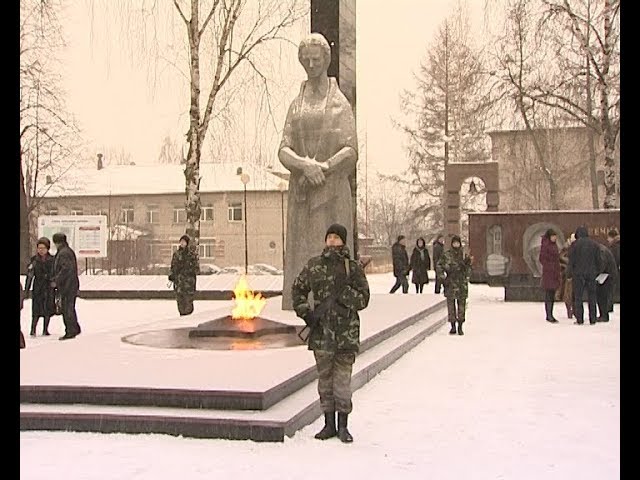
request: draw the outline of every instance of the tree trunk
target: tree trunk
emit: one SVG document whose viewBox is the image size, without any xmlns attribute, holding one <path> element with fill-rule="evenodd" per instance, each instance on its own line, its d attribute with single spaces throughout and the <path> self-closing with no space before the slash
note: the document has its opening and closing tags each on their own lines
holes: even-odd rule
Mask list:
<svg viewBox="0 0 640 480">
<path fill-rule="evenodd" d="M 188 35 L 190 51 L 190 84 L 191 88 L 190 103 L 190 126 L 188 134 L 189 146 L 184 173 L 185 177 L 185 183 L 186 203 L 185 207 L 187 220 L 186 232 L 190 237 L 196 250 L 199 243 L 200 227 L 201 202 L 199 188 L 200 177 L 199 173 L 202 139 L 203 133 L 200 127 L 200 80 L 199 57 L 200 36 L 199 29 L 198 1 L 191 1 L 191 17 L 188 27 Z"/>
<path fill-rule="evenodd" d="M 19 200 L 20 204 L 20 247 L 19 252 L 20 274 L 26 274 L 27 265 L 30 257 L 31 242 L 30 239 L 30 230 L 29 213 L 27 203 L 27 194 L 25 190 L 24 173 L 23 175 L 22 158 L 20 161 L 20 196 Z"/>
<path fill-rule="evenodd" d="M 605 157 L 604 164 L 604 181 L 605 193 L 603 205 L 605 209 L 610 209 L 617 208 L 617 196 L 615 164 L 615 140 L 616 136 L 609 113 L 609 100 L 610 88 L 608 75 L 611 58 L 611 35 L 612 31 L 611 24 L 611 0 L 605 0 L 604 7 L 604 30 L 603 63 L 602 74 L 599 81 L 601 97 L 600 105 Z"/>
</svg>

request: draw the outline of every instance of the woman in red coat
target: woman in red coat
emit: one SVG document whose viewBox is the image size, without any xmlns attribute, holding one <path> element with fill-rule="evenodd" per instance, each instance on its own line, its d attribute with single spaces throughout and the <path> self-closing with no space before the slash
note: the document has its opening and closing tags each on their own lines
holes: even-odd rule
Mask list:
<svg viewBox="0 0 640 480">
<path fill-rule="evenodd" d="M 555 292 L 560 286 L 561 273 L 560 262 L 560 255 L 558 247 L 556 243 L 557 235 L 552 229 L 548 229 L 542 237 L 539 258 L 542 268 L 542 274 L 541 285 L 545 292 L 545 303 L 546 321 L 553 323 L 559 322 L 553 316 L 553 308 L 555 296 Z"/>
</svg>

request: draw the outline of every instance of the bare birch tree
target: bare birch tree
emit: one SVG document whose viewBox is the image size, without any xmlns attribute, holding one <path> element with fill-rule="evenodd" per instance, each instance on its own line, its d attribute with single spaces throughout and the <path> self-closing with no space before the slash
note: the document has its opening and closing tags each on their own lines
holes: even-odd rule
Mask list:
<svg viewBox="0 0 640 480">
<path fill-rule="evenodd" d="M 205 139 L 212 134 L 210 127 L 218 104 L 230 100 L 229 90 L 249 77 L 258 77 L 265 85 L 267 80 L 260 67 L 265 63 L 259 52 L 268 44 L 275 41 L 287 42 L 286 31 L 308 12 L 304 1 L 296 0 L 176 0 L 159 3 L 154 1 L 138 0 L 133 7 L 128 1 L 116 2 L 122 16 L 132 14 L 138 21 L 126 21 L 124 27 L 132 39 L 132 45 L 142 52 L 159 55 L 158 28 L 176 29 L 181 32 L 179 43 L 186 46 L 186 57 L 177 54 L 178 59 L 169 60 L 187 79 L 189 92 L 188 99 L 188 129 L 185 135 L 188 146 L 185 159 L 186 233 L 192 237 L 195 245 L 199 244 L 201 207 L 200 190 L 200 165 Z M 212 140 L 224 143 L 227 139 L 221 136 Z M 182 52 L 182 47 L 173 45 L 177 52 Z M 186 65 L 178 65 L 184 58 Z M 111 2 L 105 2 L 108 9 Z"/>
<path fill-rule="evenodd" d="M 616 142 L 620 126 L 620 73 L 619 0 L 542 0 L 545 10 L 542 26 L 547 27 L 549 22 L 558 21 L 565 43 L 578 46 L 578 61 L 571 65 L 570 60 L 571 49 L 558 49 L 558 61 L 562 61 L 561 77 L 553 85 L 539 86 L 535 94 L 537 99 L 565 113 L 589 128 L 591 155 L 595 158 L 594 133 L 602 137 L 604 148 L 604 195 L 603 205 L 605 209 L 618 207 L 618 191 L 615 156 Z M 595 165 L 591 170 L 592 181 L 595 181 Z M 598 209 L 597 189 L 594 200 Z M 562 45 L 561 40 L 556 43 Z"/>
</svg>

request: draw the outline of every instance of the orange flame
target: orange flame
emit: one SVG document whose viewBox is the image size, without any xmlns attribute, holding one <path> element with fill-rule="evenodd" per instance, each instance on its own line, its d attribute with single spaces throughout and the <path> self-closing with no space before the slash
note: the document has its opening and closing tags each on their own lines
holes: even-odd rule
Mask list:
<svg viewBox="0 0 640 480">
<path fill-rule="evenodd" d="M 266 299 L 260 293 L 254 294 L 249 287 L 244 275 L 242 275 L 234 289 L 234 294 L 235 306 L 232 311 L 232 318 L 242 320 L 250 320 L 258 316 L 263 309 L 266 303 Z"/>
</svg>

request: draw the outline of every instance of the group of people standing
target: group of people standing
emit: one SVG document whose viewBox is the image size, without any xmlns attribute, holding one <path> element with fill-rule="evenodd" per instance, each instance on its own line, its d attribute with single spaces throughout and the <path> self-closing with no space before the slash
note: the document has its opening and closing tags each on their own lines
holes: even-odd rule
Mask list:
<svg viewBox="0 0 640 480">
<path fill-rule="evenodd" d="M 30 331 L 30 336 L 36 336 L 36 331 L 39 319 L 43 318 L 42 335 L 50 336 L 49 327 L 51 317 L 56 314 L 62 315 L 66 333 L 58 340 L 66 340 L 75 338 L 81 331 L 75 308 L 76 299 L 79 289 L 79 281 L 76 256 L 74 250 L 68 245 L 66 234 L 58 232 L 51 237 L 56 248 L 56 255 L 50 255 L 51 241 L 45 237 L 38 239 L 36 245 L 36 253 L 29 261 L 24 289 L 21 284 L 21 299 L 23 289 L 26 296 L 31 292 L 32 306 L 32 315 Z M 21 346 L 24 344 L 21 333 Z"/>
<path fill-rule="evenodd" d="M 409 256 L 406 249 L 406 237 L 403 235 L 399 235 L 396 242 L 392 246 L 392 252 L 393 272 L 396 279 L 395 283 L 392 287 L 389 293 L 394 293 L 401 287 L 404 294 L 408 293 L 409 289 L 408 274 L 412 273 L 412 282 L 415 286 L 416 293 L 423 293 L 425 285 L 429 283 L 428 271 L 432 269 L 432 264 L 430 255 L 423 237 L 418 238 L 410 257 Z M 435 270 L 436 265 L 444 250 L 444 235 L 438 235 L 434 240 L 432 245 L 433 253 L 433 269 Z M 436 275 L 435 286 L 435 293 L 439 294 L 441 290 L 442 284 Z"/>
<path fill-rule="evenodd" d="M 444 236 L 440 234 L 434 239 L 432 246 L 433 256 L 433 268 L 436 272 L 434 293 L 439 294 L 444 285 L 444 294 L 447 299 L 448 319 L 451 324 L 450 334 L 464 335 L 462 325 L 465 321 L 466 303 L 468 295 L 468 285 L 471 272 L 472 256 L 464 253 L 461 238 L 456 235 L 452 236 L 450 249 L 444 251 Z M 415 286 L 416 293 L 423 293 L 424 285 L 429 283 L 428 272 L 431 268 L 431 259 L 423 237 L 418 238 L 410 258 L 406 250 L 406 239 L 405 235 L 399 235 L 396 242 L 392 246 L 393 272 L 396 280 L 389 293 L 394 293 L 401 287 L 404 294 L 408 293 L 408 274 L 413 271 L 412 282 Z"/>
<path fill-rule="evenodd" d="M 541 285 L 545 292 L 545 310 L 546 322 L 559 323 L 553 314 L 554 301 L 561 300 L 565 303 L 568 318 L 575 317 L 575 324 L 580 325 L 584 324 L 584 310 L 583 301 L 586 293 L 588 308 L 588 318 L 590 324 L 609 321 L 609 315 L 613 310 L 613 303 L 616 286 L 619 282 L 620 260 L 620 235 L 616 229 L 611 229 L 607 236 L 608 246 L 597 242 L 589 237 L 587 228 L 581 225 L 570 237 L 565 245 L 561 247 L 557 244 L 558 234 L 552 229 L 547 230 L 542 237 L 539 258 L 542 268 Z"/>
</svg>

